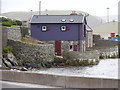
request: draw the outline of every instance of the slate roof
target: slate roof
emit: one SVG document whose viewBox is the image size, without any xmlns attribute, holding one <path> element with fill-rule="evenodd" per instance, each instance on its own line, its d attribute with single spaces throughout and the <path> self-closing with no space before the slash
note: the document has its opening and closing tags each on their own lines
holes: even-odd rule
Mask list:
<svg viewBox="0 0 120 90">
<path fill-rule="evenodd" d="M 33 15 L 30 21 L 30 23 L 84 23 L 84 21 L 85 19 L 83 15 Z"/>
</svg>

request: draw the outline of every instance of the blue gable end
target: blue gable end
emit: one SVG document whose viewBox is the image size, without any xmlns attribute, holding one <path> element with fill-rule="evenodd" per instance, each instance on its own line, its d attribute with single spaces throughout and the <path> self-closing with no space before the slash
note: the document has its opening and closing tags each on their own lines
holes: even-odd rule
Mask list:
<svg viewBox="0 0 120 90">
<path fill-rule="evenodd" d="M 51 19 L 54 18 L 54 14 L 52 17 L 48 15 L 42 16 L 44 15 L 36 17 L 34 17 L 32 18 L 30 24 L 31 22 L 31 37 L 32 37 L 39 40 L 82 40 L 86 39 L 84 37 L 84 29 L 83 31 L 84 27 L 83 26 L 85 21 L 83 20 L 85 20 L 83 16 L 80 16 L 76 15 L 71 17 L 70 15 L 64 15 L 62 16 L 61 14 L 60 18 L 58 14 L 58 17 L 56 14 L 55 18 L 58 20 L 53 19 L 55 20 Z M 61 30 L 62 25 L 63 26 L 67 26 L 65 27 L 70 28 L 68 30 L 64 31 Z M 46 31 L 43 31 L 42 28 L 44 26 L 46 26 L 46 28 L 48 27 L 50 28 Z M 63 22 L 60 20 L 65 19 L 65 21 Z M 46 16 L 49 19 L 45 19 Z M 73 19 L 73 21 L 70 21 L 70 19 Z M 45 18 L 43 19 L 42 17 L 43 17 Z M 50 17 L 52 18 L 49 18 Z"/>
</svg>

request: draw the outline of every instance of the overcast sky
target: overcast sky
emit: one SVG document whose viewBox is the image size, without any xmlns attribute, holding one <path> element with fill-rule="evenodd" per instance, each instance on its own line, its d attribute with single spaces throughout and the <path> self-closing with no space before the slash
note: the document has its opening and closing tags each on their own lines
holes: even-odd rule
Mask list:
<svg viewBox="0 0 120 90">
<path fill-rule="evenodd" d="M 118 13 L 118 3 L 120 0 L 1 0 L 2 4 L 2 8 L 1 11 L 2 13 L 16 11 L 27 11 L 29 12 L 30 10 L 37 11 L 39 10 L 39 1 L 42 1 L 42 6 L 41 4 L 42 10 L 42 11 L 46 9 L 51 10 L 78 10 L 86 12 L 93 15 L 100 16 L 106 16 L 107 12 L 107 9 L 105 8 L 109 7 L 110 9 L 109 11 L 110 15 L 117 15 Z"/>
</svg>

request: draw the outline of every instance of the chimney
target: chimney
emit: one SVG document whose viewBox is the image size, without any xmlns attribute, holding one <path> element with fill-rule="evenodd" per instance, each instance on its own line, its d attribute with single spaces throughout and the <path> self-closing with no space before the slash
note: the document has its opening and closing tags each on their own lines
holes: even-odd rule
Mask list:
<svg viewBox="0 0 120 90">
<path fill-rule="evenodd" d="M 70 15 L 78 15 L 76 11 L 72 11 Z"/>
</svg>

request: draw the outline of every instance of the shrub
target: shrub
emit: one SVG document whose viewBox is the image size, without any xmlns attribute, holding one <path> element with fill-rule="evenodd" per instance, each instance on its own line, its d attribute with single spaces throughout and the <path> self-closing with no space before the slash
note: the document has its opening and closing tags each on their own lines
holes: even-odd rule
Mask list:
<svg viewBox="0 0 120 90">
<path fill-rule="evenodd" d="M 6 46 L 3 48 L 3 52 L 7 53 L 11 53 L 13 49 L 13 47 L 11 46 Z"/>
<path fill-rule="evenodd" d="M 18 20 L 14 20 L 7 18 L 4 18 L 0 19 L 1 23 L 2 21 L 2 26 L 6 26 L 11 27 L 13 25 L 17 25 L 21 26 L 22 24 L 22 22 Z"/>
<path fill-rule="evenodd" d="M 18 24 L 14 21 L 11 21 L 12 25 L 16 25 Z"/>
<path fill-rule="evenodd" d="M 11 27 L 12 24 L 9 22 L 2 22 L 2 26 L 6 26 Z"/>
<path fill-rule="evenodd" d="M 14 21 L 18 24 L 17 25 L 21 26 L 22 24 L 22 22 L 18 20 Z"/>
</svg>

